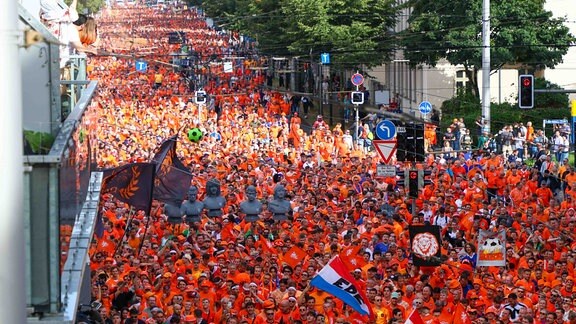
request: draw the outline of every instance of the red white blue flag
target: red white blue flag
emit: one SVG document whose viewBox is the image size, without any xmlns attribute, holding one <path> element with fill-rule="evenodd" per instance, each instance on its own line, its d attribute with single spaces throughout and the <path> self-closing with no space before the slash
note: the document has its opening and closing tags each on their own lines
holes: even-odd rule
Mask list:
<svg viewBox="0 0 576 324">
<path fill-rule="evenodd" d="M 372 319 L 374 315 L 371 307 L 365 292 L 361 291 L 360 286 L 350 273 L 350 271 L 345 265 L 338 255 L 336 256 L 327 263 L 311 281 L 310 284 L 333 295 L 351 307 L 362 315 L 369 315 Z"/>
</svg>

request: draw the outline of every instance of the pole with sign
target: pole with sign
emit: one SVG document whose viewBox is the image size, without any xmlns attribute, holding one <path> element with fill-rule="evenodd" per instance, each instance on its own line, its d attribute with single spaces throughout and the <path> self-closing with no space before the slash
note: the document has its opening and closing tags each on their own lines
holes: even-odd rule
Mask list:
<svg viewBox="0 0 576 324">
<path fill-rule="evenodd" d="M 373 145 L 385 164 L 389 164 L 391 160 L 397 149 L 397 143 L 396 139 L 391 139 L 387 140 L 374 140 L 372 141 Z"/>
<path fill-rule="evenodd" d="M 576 144 L 576 100 L 572 100 L 571 103 L 571 114 L 572 130 L 571 134 L 572 138 L 572 145 Z M 576 146 L 575 148 L 575 154 L 576 152 Z M 576 158 L 575 160 L 575 166 L 576 164 Z"/>
<path fill-rule="evenodd" d="M 356 130 L 355 128 L 356 136 L 356 146 L 358 146 L 360 137 L 359 130 L 359 104 L 363 104 L 364 100 L 363 96 L 361 102 L 361 103 L 354 104 L 355 108 L 355 116 Z M 363 83 L 364 82 L 364 78 L 361 73 L 356 72 L 351 78 L 351 80 L 352 84 L 356 86 L 356 92 L 359 92 L 359 88 Z M 354 93 L 350 94 L 353 98 L 354 94 Z"/>
</svg>

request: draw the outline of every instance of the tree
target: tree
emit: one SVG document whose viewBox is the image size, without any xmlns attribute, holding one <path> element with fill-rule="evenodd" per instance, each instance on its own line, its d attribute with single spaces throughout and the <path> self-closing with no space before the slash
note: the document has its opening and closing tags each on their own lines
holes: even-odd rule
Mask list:
<svg viewBox="0 0 576 324">
<path fill-rule="evenodd" d="M 226 25 L 228 29 L 237 29 L 242 33 L 257 40 L 261 51 L 266 54 L 273 55 L 307 56 L 312 54 L 317 56 L 323 52 L 331 52 L 335 66 L 357 67 L 364 65 L 370 67 L 378 65 L 389 60 L 390 53 L 395 47 L 389 31 L 396 24 L 396 17 L 399 9 L 393 0 L 258 0 L 228 0 L 224 1 L 204 2 L 203 7 L 209 16 Z"/>
<path fill-rule="evenodd" d="M 399 42 L 405 49 L 404 56 L 414 66 L 423 63 L 435 66 L 441 59 L 445 59 L 453 65 L 462 65 L 469 80 L 467 91 L 479 98 L 479 89 L 477 81 L 477 74 L 482 65 L 482 0 L 413 0 L 408 4 L 413 8 L 409 21 L 409 28 L 399 34 Z M 552 68 L 562 62 L 562 58 L 576 39 L 564 24 L 565 18 L 552 18 L 552 13 L 543 9 L 543 0 L 509 0 L 505 1 L 491 1 L 491 70 L 496 70 L 507 64 L 512 65 L 520 65 L 527 69 L 537 70 L 545 67 Z"/>
<path fill-rule="evenodd" d="M 569 105 L 569 97 L 567 94 L 559 93 L 536 93 L 534 96 L 535 107 L 540 108 L 553 108 L 566 110 Z M 546 80 L 542 78 L 535 78 L 534 85 L 535 89 L 543 89 L 556 90 L 563 89 L 558 85 Z"/>
<path fill-rule="evenodd" d="M 88 12 L 89 14 L 93 14 L 99 12 L 100 10 L 104 5 L 104 0 L 87 0 L 83 1 L 78 1 L 77 8 L 78 13 L 83 13 Z M 72 2 L 71 0 L 67 0 L 66 3 L 68 6 Z"/>
</svg>

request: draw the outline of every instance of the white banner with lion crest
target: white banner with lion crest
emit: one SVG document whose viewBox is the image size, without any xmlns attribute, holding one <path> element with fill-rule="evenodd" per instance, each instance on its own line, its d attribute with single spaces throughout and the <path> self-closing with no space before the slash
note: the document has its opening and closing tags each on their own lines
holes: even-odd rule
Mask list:
<svg viewBox="0 0 576 324">
<path fill-rule="evenodd" d="M 504 229 L 498 232 L 487 231 L 485 230 L 480 230 L 478 239 L 477 258 L 477 266 L 505 266 L 506 262 L 506 233 Z"/>
</svg>

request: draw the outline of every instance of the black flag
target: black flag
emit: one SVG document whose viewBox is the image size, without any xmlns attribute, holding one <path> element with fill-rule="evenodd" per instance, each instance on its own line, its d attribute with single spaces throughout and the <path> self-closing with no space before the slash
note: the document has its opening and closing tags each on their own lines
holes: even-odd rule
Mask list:
<svg viewBox="0 0 576 324">
<path fill-rule="evenodd" d="M 440 231 L 441 227 L 436 225 L 414 225 L 409 227 L 409 231 L 411 246 L 411 252 L 414 265 L 419 266 L 438 266 L 441 262 L 441 240 Z"/>
<path fill-rule="evenodd" d="M 104 196 L 110 195 L 116 199 L 126 203 L 137 210 L 144 210 L 148 215 L 150 212 L 154 182 L 155 168 L 155 164 L 151 163 L 132 163 L 112 169 L 104 170 L 100 196 L 100 205 L 104 202 Z M 99 208 L 96 224 L 95 232 L 96 236 L 101 237 L 103 233 L 102 214 L 101 208 Z"/>
<path fill-rule="evenodd" d="M 189 169 L 185 167 L 176 154 L 176 150 L 177 136 L 174 136 L 164 141 L 156 153 L 152 161 L 156 163 L 156 174 L 153 198 L 175 206 L 180 206 L 190 186 L 192 175 Z"/>
</svg>

